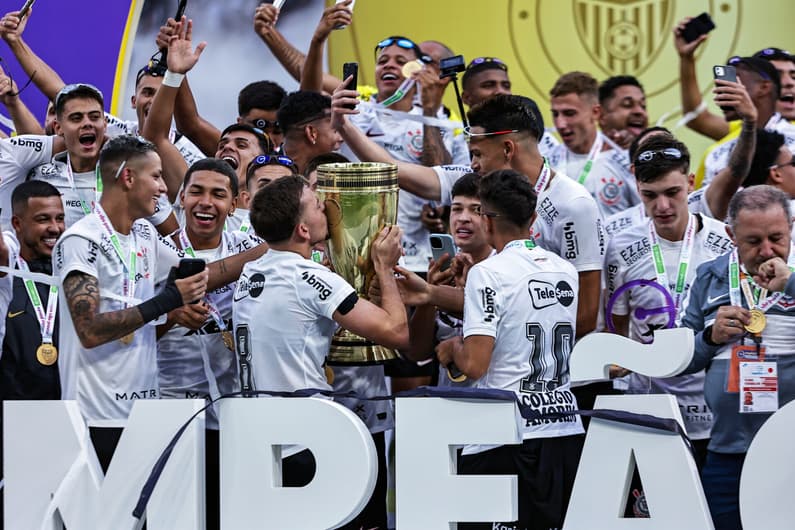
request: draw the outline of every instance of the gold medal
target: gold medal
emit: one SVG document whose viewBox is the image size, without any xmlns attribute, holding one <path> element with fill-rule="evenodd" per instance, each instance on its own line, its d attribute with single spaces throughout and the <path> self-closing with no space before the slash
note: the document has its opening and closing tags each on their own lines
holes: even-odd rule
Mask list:
<svg viewBox="0 0 795 530">
<path fill-rule="evenodd" d="M 419 72 L 423 67 L 422 63 L 418 61 L 409 61 L 403 65 L 401 70 L 402 74 L 405 78 L 410 78 L 415 72 Z"/>
<path fill-rule="evenodd" d="M 756 334 L 760 334 L 765 329 L 766 325 L 766 316 L 761 310 L 757 309 L 752 309 L 750 312 L 750 320 L 749 324 L 744 327 L 749 333 Z"/>
<path fill-rule="evenodd" d="M 324 365 L 325 374 L 328 384 L 331 385 L 333 384 L 335 377 L 333 370 L 330 366 L 326 365 Z"/>
<path fill-rule="evenodd" d="M 231 332 L 227 330 L 223 330 L 221 334 L 224 345 L 231 351 L 235 351 L 235 346 L 233 336 Z"/>
<path fill-rule="evenodd" d="M 134 332 L 127 335 L 126 335 L 119 339 L 123 344 L 127 345 L 131 344 L 134 338 Z"/>
<path fill-rule="evenodd" d="M 456 374 L 455 376 L 451 373 L 449 367 L 447 370 L 447 375 L 449 380 L 453 382 L 459 383 L 464 381 L 468 378 L 467 377 L 464 373 L 459 372 L 457 376 Z"/>
<path fill-rule="evenodd" d="M 58 356 L 58 352 L 56 347 L 51 343 L 43 343 L 36 349 L 36 358 L 42 365 L 46 366 L 50 366 L 54 364 L 57 360 Z"/>
</svg>

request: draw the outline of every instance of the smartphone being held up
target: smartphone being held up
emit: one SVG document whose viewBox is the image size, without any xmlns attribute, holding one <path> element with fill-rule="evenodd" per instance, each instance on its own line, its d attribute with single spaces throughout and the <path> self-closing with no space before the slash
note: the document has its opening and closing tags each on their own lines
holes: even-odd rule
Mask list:
<svg viewBox="0 0 795 530">
<path fill-rule="evenodd" d="M 713 73 L 714 79 L 718 80 L 718 79 L 737 83 L 736 69 L 734 66 L 728 65 L 714 65 L 713 68 Z M 720 106 L 721 110 L 726 111 L 732 110 L 732 107 Z"/>
<path fill-rule="evenodd" d="M 452 236 L 448 234 L 440 234 L 436 233 L 429 236 L 433 259 L 438 262 L 445 253 L 448 257 L 440 267 L 440 271 L 445 271 L 451 267 L 452 259 L 456 253 L 455 243 Z"/>
<path fill-rule="evenodd" d="M 701 36 L 710 32 L 716 27 L 708 12 L 705 12 L 690 20 L 684 27 L 682 33 L 683 38 L 688 44 L 696 40 Z"/>
<path fill-rule="evenodd" d="M 351 81 L 347 84 L 346 89 L 349 90 L 357 90 L 358 82 L 358 63 L 354 62 L 348 62 L 343 64 L 343 81 L 347 79 L 348 77 L 353 76 Z M 352 110 L 356 109 L 356 104 L 345 105 L 345 108 Z"/>
</svg>

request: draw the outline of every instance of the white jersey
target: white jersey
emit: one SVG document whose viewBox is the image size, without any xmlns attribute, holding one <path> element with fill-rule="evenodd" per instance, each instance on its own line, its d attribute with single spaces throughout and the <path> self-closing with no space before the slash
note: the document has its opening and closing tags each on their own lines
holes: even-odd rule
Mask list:
<svg viewBox="0 0 795 530">
<path fill-rule="evenodd" d="M 342 302 L 356 292 L 343 278 L 297 253 L 270 249 L 264 256 L 245 265 L 234 294 L 233 319 L 238 348 L 243 340 L 248 346 L 248 351 L 238 351 L 239 356 L 248 358 L 251 388 L 259 390 L 290 391 L 308 388 L 331 389 L 326 379 L 323 366 L 337 323 L 331 318 Z M 244 373 L 243 385 L 248 382 Z"/>
<path fill-rule="evenodd" d="M 12 214 L 11 197 L 14 188 L 25 180 L 30 170 L 36 166 L 48 162 L 52 156 L 53 140 L 52 136 L 36 135 L 21 135 L 8 138 L 0 139 L 0 209 L 0 225 L 6 228 L 10 227 Z"/>
<path fill-rule="evenodd" d="M 707 217 L 714 218 L 706 198 L 706 191 L 709 185 L 706 185 L 692 192 L 688 196 L 688 209 L 690 213 L 697 214 L 701 214 Z"/>
<path fill-rule="evenodd" d="M 60 311 L 59 346 L 61 354 L 59 365 L 63 398 L 76 400 L 89 426 L 117 427 L 124 425 L 135 399 L 157 399 L 159 395 L 157 377 L 155 322 L 151 322 L 135 331 L 130 345 L 117 340 L 90 349 L 82 346 L 74 328 L 69 310 Z M 123 255 L 128 256 L 132 246 L 136 249 L 136 282 L 132 296 L 124 297 L 123 281 L 125 270 L 97 214 L 93 212 L 76 223 L 63 233 L 53 252 L 53 275 L 63 282 L 71 272 L 82 272 L 97 279 L 100 292 L 99 313 L 117 311 L 149 299 L 156 294 L 155 285 L 165 280 L 171 268 L 178 265 L 183 253 L 158 236 L 154 227 L 144 219 L 134 222 L 130 235 L 115 233 L 121 245 Z M 59 290 L 59 304 L 64 308 L 69 308 L 64 289 Z"/>
<path fill-rule="evenodd" d="M 551 130 L 544 132 L 541 138 L 538 142 L 538 146 L 539 152 L 543 157 L 548 158 L 561 143 L 553 134 Z"/>
<path fill-rule="evenodd" d="M 625 210 L 614 214 L 606 218 L 604 222 L 604 228 L 606 237 L 608 241 L 617 234 L 637 225 L 641 224 L 645 225 L 647 219 L 644 205 L 641 203 Z"/>
<path fill-rule="evenodd" d="M 470 270 L 465 289 L 463 337 L 480 335 L 493 337 L 495 341 L 488 369 L 475 383 L 474 387 L 512 390 L 522 402 L 538 412 L 577 410 L 577 400 L 570 390 L 569 371 L 569 355 L 574 342 L 577 310 L 578 275 L 573 266 L 553 253 L 538 247 L 528 248 L 529 240 L 517 240 L 510 243 L 498 254 L 477 264 Z M 559 419 L 522 421 L 522 439 L 567 436 L 584 432 L 578 415 Z M 489 449 L 483 446 L 470 446 L 464 449 L 465 455 Z"/>
<path fill-rule="evenodd" d="M 539 193 L 536 207 L 537 217 L 532 228 L 532 234 L 537 244 L 543 248 L 551 251 L 572 263 L 579 272 L 602 269 L 605 241 L 602 219 L 595 201 L 584 187 L 561 173 L 557 173 L 546 189 Z"/>
<path fill-rule="evenodd" d="M 369 397 L 384 396 L 389 394 L 382 364 L 374 366 L 332 366 L 334 377 L 332 385 L 334 391 L 342 393 L 353 392 L 362 397 Z M 391 402 L 386 400 L 380 401 L 370 401 L 336 397 L 333 399 L 351 410 L 365 423 L 371 433 L 383 432 L 394 427 L 394 417 Z"/>
<path fill-rule="evenodd" d="M 176 325 L 157 341 L 157 358 L 159 373 L 159 386 L 162 397 L 193 399 L 215 398 L 240 389 L 235 353 L 225 345 L 219 325 L 211 315 L 200 329 L 194 330 Z M 204 260 L 208 263 L 244 252 L 258 245 L 257 241 L 240 232 L 223 232 L 220 246 L 210 250 L 194 250 L 196 257 Z M 207 293 L 206 299 L 216 310 L 226 329 L 232 334 L 232 302 L 235 286 L 234 282 Z M 215 410 L 209 409 L 207 428 L 218 429 Z"/>
<path fill-rule="evenodd" d="M 373 141 L 385 149 L 397 160 L 420 164 L 423 151 L 423 124 L 396 116 L 377 113 L 373 105 L 359 105 L 360 114 L 350 116 L 350 120 Z M 425 272 L 432 254 L 429 241 L 430 234 L 421 221 L 422 206 L 429 201 L 400 188 L 398 202 L 397 223 L 403 230 L 404 260 L 405 266 L 411 270 Z M 468 165 L 470 160 L 468 147 L 463 134 L 454 134 L 453 129 L 439 127 L 445 147 L 452 157 L 452 164 Z M 340 152 L 351 160 L 358 160 L 347 146 L 343 145 Z M 414 106 L 409 114 L 422 116 L 422 106 Z M 441 108 L 437 118 L 448 119 Z"/>
<path fill-rule="evenodd" d="M 728 167 L 731 153 L 739 137 L 735 137 L 717 144 L 706 154 L 704 162 L 704 175 L 702 187 L 708 185 L 721 170 Z M 765 126 L 765 130 L 778 132 L 785 136 L 785 144 L 790 151 L 795 153 L 795 126 L 780 115 L 780 114 L 775 113 Z"/>
<path fill-rule="evenodd" d="M 605 263 L 607 282 L 607 310 L 614 315 L 629 315 L 629 338 L 642 343 L 652 343 L 655 330 L 679 326 L 684 303 L 678 309 L 672 296 L 677 279 L 682 241 L 672 242 L 658 237 L 668 281 L 662 289 L 657 282 L 649 233 L 649 221 L 618 234 L 609 242 Z M 688 433 L 694 439 L 708 438 L 713 418 L 705 403 L 703 393 L 704 371 L 695 374 L 666 378 L 651 378 L 635 374 L 629 376 L 629 393 L 667 393 L 675 395 L 679 403 Z M 699 228 L 695 234 L 685 281 L 685 295 L 696 278 L 696 270 L 699 265 L 729 251 L 733 247 L 724 224 L 711 218 L 697 215 L 696 220 Z"/>
<path fill-rule="evenodd" d="M 206 158 L 199 148 L 194 144 L 185 136 L 177 132 L 173 127 L 169 132 L 169 137 L 174 145 L 179 151 L 185 160 L 189 167 L 196 161 Z M 106 137 L 111 138 L 123 135 L 131 135 L 140 136 L 138 121 L 126 121 L 119 118 L 108 113 L 105 114 L 108 124 L 106 132 Z"/>
<path fill-rule="evenodd" d="M 597 152 L 583 184 L 596 202 L 603 218 L 619 213 L 640 203 L 635 177 L 626 167 L 627 157 L 626 151 L 613 149 Z M 589 158 L 589 154 L 580 155 L 572 153 L 565 144 L 559 144 L 547 159 L 549 164 L 555 171 L 566 174 L 578 182 Z"/>
<path fill-rule="evenodd" d="M 8 308 L 13 297 L 13 276 L 7 274 L 0 278 L 0 314 L 5 315 L 8 313 Z M 11 231 L 4 231 L 0 237 L 2 236 L 8 249 L 8 263 L 0 263 L 0 266 L 9 266 L 11 269 L 16 262 L 20 246 L 15 233 Z M 4 339 L 6 328 L 6 318 L 2 318 L 0 324 L 0 345 Z M 0 359 L 2 356 L 2 348 L 0 348 Z"/>
</svg>

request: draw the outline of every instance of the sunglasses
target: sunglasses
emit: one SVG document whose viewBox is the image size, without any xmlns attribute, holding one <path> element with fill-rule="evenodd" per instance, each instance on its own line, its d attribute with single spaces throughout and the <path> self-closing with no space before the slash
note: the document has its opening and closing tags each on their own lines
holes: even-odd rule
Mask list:
<svg viewBox="0 0 795 530">
<path fill-rule="evenodd" d="M 140 82 L 140 80 L 146 75 L 154 77 L 160 77 L 164 76 L 167 70 L 167 64 L 162 59 L 162 53 L 159 51 L 152 55 L 146 65 L 139 69 L 136 75 L 136 87 Z"/>
<path fill-rule="evenodd" d="M 682 158 L 682 154 L 680 150 L 675 148 L 668 148 L 660 150 L 651 150 L 642 152 L 636 156 L 636 163 L 645 163 L 650 162 L 656 159 L 673 160 L 679 160 Z"/>
<path fill-rule="evenodd" d="M 396 45 L 401 48 L 414 51 L 417 58 L 425 63 L 429 63 L 433 62 L 430 56 L 424 53 L 419 46 L 409 39 L 401 36 L 393 36 L 385 39 L 376 44 L 374 52 L 376 55 L 378 51 L 393 45 Z"/>
<path fill-rule="evenodd" d="M 780 164 L 775 164 L 769 167 L 769 169 L 773 169 L 782 167 L 791 166 L 795 167 L 795 156 L 793 156 L 790 160 L 784 163 Z"/>
<path fill-rule="evenodd" d="M 259 119 L 251 120 L 249 123 L 256 129 L 261 131 L 265 131 L 270 130 L 271 132 L 278 133 L 280 132 L 280 128 L 277 121 L 271 121 L 260 118 Z"/>
<path fill-rule="evenodd" d="M 90 92 L 101 101 L 104 101 L 102 93 L 98 88 L 90 84 L 78 83 L 74 84 L 69 84 L 60 89 L 54 99 L 54 104 L 55 108 L 59 108 L 59 104 L 63 99 L 63 98 L 77 91 L 85 91 Z"/>
<path fill-rule="evenodd" d="M 469 70 L 476 66 L 486 64 L 492 65 L 502 70 L 507 72 L 508 68 L 506 64 L 501 60 L 497 58 L 493 57 L 479 57 L 474 59 L 467 65 L 466 70 Z"/>
<path fill-rule="evenodd" d="M 296 168 L 294 161 L 290 158 L 286 156 L 280 155 L 258 155 L 250 164 L 250 165 L 259 167 L 270 164 L 277 164 L 292 168 Z"/>
</svg>

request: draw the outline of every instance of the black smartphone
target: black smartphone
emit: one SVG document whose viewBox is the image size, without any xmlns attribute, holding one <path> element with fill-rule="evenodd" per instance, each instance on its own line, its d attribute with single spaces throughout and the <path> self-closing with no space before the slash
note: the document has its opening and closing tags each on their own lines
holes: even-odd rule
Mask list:
<svg viewBox="0 0 795 530">
<path fill-rule="evenodd" d="M 26 0 L 26 1 L 20 10 L 20 12 L 19 16 L 20 20 L 27 16 L 28 12 L 35 2 L 35 0 Z"/>
<path fill-rule="evenodd" d="M 175 17 L 175 21 L 179 22 L 182 17 L 184 14 L 186 7 L 187 4 L 187 0 L 179 0 L 178 7 Z"/>
<path fill-rule="evenodd" d="M 206 263 L 203 259 L 193 258 L 184 258 L 180 260 L 176 275 L 177 279 L 181 279 L 189 277 L 204 271 L 206 267 Z"/>
<path fill-rule="evenodd" d="M 692 42 L 699 38 L 700 36 L 708 33 L 716 27 L 708 12 L 704 12 L 696 17 L 691 19 L 685 26 L 682 32 L 682 38 L 688 43 Z"/>
<path fill-rule="evenodd" d="M 443 271 L 448 270 L 452 263 L 452 259 L 456 253 L 454 241 L 452 236 L 448 234 L 431 234 L 429 237 L 432 253 L 434 261 L 438 262 L 442 255 L 446 254 L 449 256 L 441 266 L 439 270 Z"/>
<path fill-rule="evenodd" d="M 354 76 L 348 84 L 345 89 L 352 90 L 357 90 L 358 82 L 358 63 L 354 62 L 348 62 L 343 64 L 343 81 L 350 76 Z M 350 105 L 346 105 L 345 107 L 352 110 L 356 108 L 356 105 L 352 104 Z"/>
<path fill-rule="evenodd" d="M 736 67 L 729 65 L 714 65 L 713 68 L 713 75 L 715 80 L 719 79 L 733 82 L 737 83 Z M 721 110 L 726 111 L 730 111 L 734 107 L 720 106 Z"/>
</svg>

